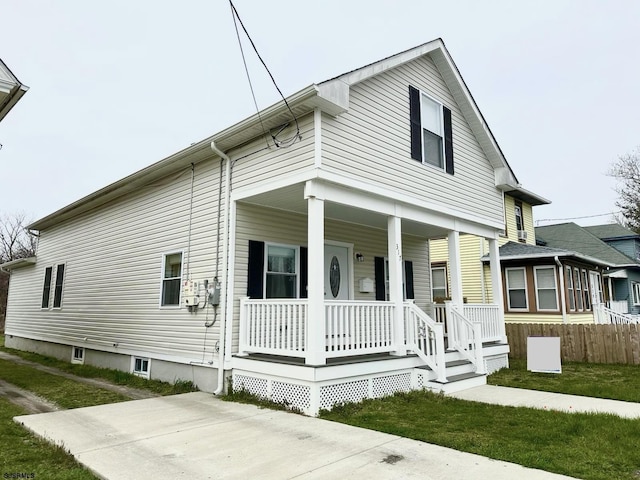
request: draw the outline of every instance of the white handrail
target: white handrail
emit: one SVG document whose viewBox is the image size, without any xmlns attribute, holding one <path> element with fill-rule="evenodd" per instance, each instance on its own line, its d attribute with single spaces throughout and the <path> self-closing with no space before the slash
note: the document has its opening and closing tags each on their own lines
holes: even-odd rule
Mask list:
<svg viewBox="0 0 640 480">
<path fill-rule="evenodd" d="M 607 307 L 602 303 L 593 304 L 594 322 L 597 324 L 637 324 L 638 320 L 632 316 L 614 311 Z"/>
<path fill-rule="evenodd" d="M 446 376 L 446 372 L 444 338 L 444 325 L 435 321 L 419 308 L 412 302 L 406 302 L 404 305 L 405 329 L 405 342 L 407 349 L 415 353 L 436 373 L 436 377 L 438 381 L 443 383 L 447 381 Z"/>
<path fill-rule="evenodd" d="M 485 373 L 482 342 L 481 323 L 477 321 L 472 321 L 468 319 L 455 308 L 451 302 L 446 302 L 447 311 L 448 333 L 448 348 L 454 348 L 470 361 L 475 367 L 476 373 Z"/>
</svg>

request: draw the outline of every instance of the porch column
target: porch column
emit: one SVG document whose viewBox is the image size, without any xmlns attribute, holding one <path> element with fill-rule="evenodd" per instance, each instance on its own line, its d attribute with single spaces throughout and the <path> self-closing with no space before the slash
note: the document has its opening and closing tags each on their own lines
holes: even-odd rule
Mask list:
<svg viewBox="0 0 640 480">
<path fill-rule="evenodd" d="M 493 303 L 497 305 L 500 319 L 501 319 L 501 331 L 502 341 L 507 342 L 505 323 L 504 320 L 504 300 L 502 284 L 502 279 L 499 252 L 499 245 L 497 239 L 488 239 L 489 245 L 490 268 L 491 278 Z"/>
<path fill-rule="evenodd" d="M 320 365 L 326 364 L 326 356 L 325 347 L 326 343 L 324 297 L 324 200 L 313 196 L 307 196 L 308 214 L 308 282 L 307 291 L 308 301 L 307 324 L 307 333 L 306 337 L 307 347 L 305 364 Z"/>
<path fill-rule="evenodd" d="M 459 232 L 457 231 L 451 231 L 448 235 L 448 252 L 451 288 L 451 300 L 455 308 L 458 308 L 462 313 L 463 303 L 462 274 L 461 270 Z"/>
<path fill-rule="evenodd" d="M 392 216 L 388 218 L 388 250 L 389 272 L 389 300 L 394 303 L 394 325 L 393 330 L 394 334 L 395 350 L 392 354 L 400 356 L 406 355 L 405 334 L 404 322 L 403 275 L 402 262 L 403 264 L 402 249 L 401 217 Z"/>
</svg>

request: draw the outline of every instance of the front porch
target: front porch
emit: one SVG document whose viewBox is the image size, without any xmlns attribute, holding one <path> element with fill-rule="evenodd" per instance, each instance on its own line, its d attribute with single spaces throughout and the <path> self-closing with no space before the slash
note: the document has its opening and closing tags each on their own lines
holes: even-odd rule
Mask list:
<svg viewBox="0 0 640 480">
<path fill-rule="evenodd" d="M 310 415 L 316 415 L 321 408 L 330 408 L 336 403 L 373 398 L 413 389 L 428 388 L 438 391 L 454 391 L 486 383 L 486 374 L 508 365 L 504 326 L 498 305 L 464 305 L 461 309 L 450 303 L 431 306 L 435 315 L 429 315 L 410 301 L 404 301 L 399 312 L 393 302 L 375 301 L 324 301 L 324 341 L 315 350 L 309 346 L 317 339 L 309 335 L 309 306 L 307 300 L 258 299 L 242 298 L 240 304 L 239 351 L 233 362 L 233 388 L 243 388 L 278 402 L 284 402 Z M 401 316 L 403 328 L 398 332 L 393 321 Z"/>
</svg>

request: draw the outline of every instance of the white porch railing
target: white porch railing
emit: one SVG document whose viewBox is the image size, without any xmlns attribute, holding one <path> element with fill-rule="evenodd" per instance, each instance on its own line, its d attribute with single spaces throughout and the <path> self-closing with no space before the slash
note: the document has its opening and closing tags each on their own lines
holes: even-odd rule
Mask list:
<svg viewBox="0 0 640 480">
<path fill-rule="evenodd" d="M 482 342 L 490 342 L 501 341 L 506 338 L 506 334 L 504 326 L 504 321 L 500 314 L 500 310 L 497 304 L 464 304 L 462 310 L 464 318 L 465 317 L 473 322 L 479 322 L 481 326 L 481 338 Z M 445 327 L 445 333 L 448 334 L 446 304 L 432 304 L 433 318 L 437 323 L 442 323 Z"/>
<path fill-rule="evenodd" d="M 627 314 L 629 310 L 629 306 L 628 301 L 625 300 L 621 301 L 609 301 L 608 304 L 609 302 L 608 308 L 613 311 L 617 313 L 623 314 Z"/>
<path fill-rule="evenodd" d="M 306 299 L 294 300 L 271 299 L 265 300 L 253 300 L 246 298 L 240 298 L 239 354 L 243 354 L 248 352 L 281 355 L 295 357 L 305 357 L 308 303 Z"/>
<path fill-rule="evenodd" d="M 607 307 L 602 303 L 593 304 L 594 320 L 596 324 L 634 324 L 638 323 L 637 318 L 623 313 L 619 313 Z"/>
<path fill-rule="evenodd" d="M 446 382 L 446 373 L 444 338 L 444 324 L 437 322 L 420 309 L 412 302 L 406 302 L 404 306 L 405 332 L 405 341 L 407 348 L 415 353 L 436 373 L 438 382 Z"/>
<path fill-rule="evenodd" d="M 325 301 L 326 339 L 326 356 L 329 358 L 395 351 L 393 323 L 394 304 L 390 302 L 340 301 Z"/>
<path fill-rule="evenodd" d="M 485 373 L 481 331 L 481 322 L 468 320 L 464 315 L 457 311 L 451 303 L 447 301 L 446 309 L 448 336 L 448 349 L 455 349 L 475 365 L 476 373 Z"/>
</svg>

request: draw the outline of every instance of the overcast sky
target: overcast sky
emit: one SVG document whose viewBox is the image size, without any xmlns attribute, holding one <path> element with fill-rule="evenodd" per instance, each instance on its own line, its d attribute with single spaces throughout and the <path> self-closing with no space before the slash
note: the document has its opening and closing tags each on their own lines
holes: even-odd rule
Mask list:
<svg viewBox="0 0 640 480">
<path fill-rule="evenodd" d="M 615 181 L 605 175 L 611 163 L 640 144 L 640 2 L 634 0 L 466 1 L 398 0 L 234 0 L 234 4 L 285 96 L 305 87 L 439 37 L 443 39 L 484 116 L 523 187 L 551 200 L 553 204 L 535 208 L 536 220 L 574 218 L 615 212 Z M 0 125 L 0 213 L 24 212 L 32 219 L 40 218 L 90 193 L 225 128 L 255 113 L 227 1 L 111 0 L 105 3 L 81 0 L 1 0 L 0 57 L 30 90 Z M 260 109 L 278 100 L 278 94 L 254 59 L 249 63 Z M 583 225 L 609 222 L 610 215 L 576 220 Z"/>
</svg>

